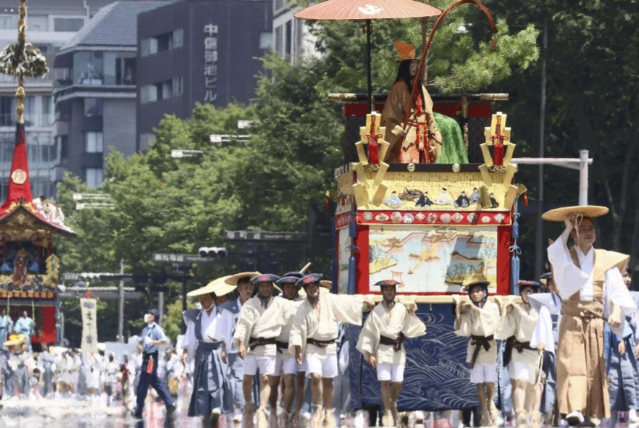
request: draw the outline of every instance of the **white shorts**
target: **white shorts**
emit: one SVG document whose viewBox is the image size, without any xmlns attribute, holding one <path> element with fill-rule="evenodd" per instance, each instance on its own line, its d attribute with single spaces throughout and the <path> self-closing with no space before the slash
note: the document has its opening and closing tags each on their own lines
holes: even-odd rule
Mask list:
<svg viewBox="0 0 639 428">
<path fill-rule="evenodd" d="M 338 371 L 337 354 L 329 354 L 324 356 L 306 356 L 307 371 L 308 373 L 321 375 L 324 378 L 334 378 L 338 376 Z"/>
<path fill-rule="evenodd" d="M 298 371 L 298 366 L 297 362 L 295 358 L 288 355 L 284 356 L 278 354 L 276 357 L 276 363 L 275 370 L 273 375 L 278 376 L 290 374 L 296 374 Z"/>
<path fill-rule="evenodd" d="M 244 361 L 244 375 L 255 376 L 259 367 L 260 374 L 273 376 L 276 368 L 276 356 L 262 356 L 251 354 L 246 354 Z"/>
<path fill-rule="evenodd" d="M 470 371 L 470 382 L 474 384 L 491 383 L 496 383 L 496 363 L 489 363 L 477 364 L 477 362 Z"/>
<path fill-rule="evenodd" d="M 511 380 L 526 380 L 529 384 L 534 384 L 536 379 L 536 374 L 537 368 L 535 365 L 512 361 L 509 365 L 509 374 Z"/>
<path fill-rule="evenodd" d="M 308 371 L 308 367 L 307 363 L 306 358 L 303 358 L 301 366 L 300 364 L 298 364 L 297 369 L 297 373 L 304 373 Z"/>
<path fill-rule="evenodd" d="M 391 383 L 399 382 L 403 382 L 405 364 L 377 364 L 377 377 L 378 381 L 391 381 Z"/>
</svg>

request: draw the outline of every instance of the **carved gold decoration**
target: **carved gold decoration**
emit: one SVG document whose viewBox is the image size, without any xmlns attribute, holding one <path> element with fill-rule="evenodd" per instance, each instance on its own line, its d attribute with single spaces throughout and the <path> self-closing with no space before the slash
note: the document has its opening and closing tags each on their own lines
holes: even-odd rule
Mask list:
<svg viewBox="0 0 639 428">
<path fill-rule="evenodd" d="M 481 94 L 479 98 L 484 101 L 508 101 L 509 99 L 509 94 L 505 93 L 492 93 L 488 94 Z"/>
<path fill-rule="evenodd" d="M 16 169 L 11 175 L 11 177 L 12 181 L 16 184 L 21 185 L 25 183 L 27 178 L 27 174 L 24 170 L 20 169 Z"/>
</svg>

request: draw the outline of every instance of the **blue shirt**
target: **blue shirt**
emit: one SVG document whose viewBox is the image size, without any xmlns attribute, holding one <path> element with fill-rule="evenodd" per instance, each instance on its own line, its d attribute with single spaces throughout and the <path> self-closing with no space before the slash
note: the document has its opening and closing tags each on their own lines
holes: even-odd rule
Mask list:
<svg viewBox="0 0 639 428">
<path fill-rule="evenodd" d="M 143 329 L 141 338 L 144 344 L 143 352 L 148 353 L 153 353 L 158 351 L 158 345 L 145 344 L 147 336 L 152 340 L 159 340 L 169 342 L 168 338 L 165 335 L 161 327 L 155 323 L 151 323 L 153 324 L 148 325 Z"/>
</svg>

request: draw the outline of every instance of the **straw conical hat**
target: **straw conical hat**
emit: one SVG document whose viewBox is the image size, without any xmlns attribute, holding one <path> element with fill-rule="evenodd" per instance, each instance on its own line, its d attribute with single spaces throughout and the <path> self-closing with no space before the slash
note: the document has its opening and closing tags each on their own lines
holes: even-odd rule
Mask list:
<svg viewBox="0 0 639 428">
<path fill-rule="evenodd" d="M 226 278 L 225 283 L 229 285 L 236 286 L 238 285 L 238 281 L 242 278 L 246 278 L 250 279 L 256 276 L 260 276 L 260 272 L 254 271 L 250 272 L 243 272 L 232 275 L 225 277 Z"/>
<path fill-rule="evenodd" d="M 25 337 L 21 334 L 13 334 L 9 336 L 8 340 L 3 343 L 4 347 L 12 346 L 21 344 L 25 341 Z"/>
<path fill-rule="evenodd" d="M 229 285 L 226 281 L 230 276 L 226 276 L 224 277 L 218 278 L 212 281 L 205 286 L 198 289 L 192 291 L 187 294 L 188 297 L 194 297 L 212 293 L 219 297 L 227 294 L 235 290 L 236 286 Z"/>
<path fill-rule="evenodd" d="M 541 216 L 543 220 L 561 222 L 567 219 L 578 216 L 590 218 L 599 217 L 607 214 L 609 211 L 608 207 L 584 205 L 585 206 L 576 206 L 564 207 L 548 211 Z"/>
</svg>

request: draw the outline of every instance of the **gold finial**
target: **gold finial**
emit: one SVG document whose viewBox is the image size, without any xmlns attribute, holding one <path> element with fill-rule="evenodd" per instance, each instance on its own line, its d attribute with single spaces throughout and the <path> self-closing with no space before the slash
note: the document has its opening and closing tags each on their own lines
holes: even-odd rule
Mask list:
<svg viewBox="0 0 639 428">
<path fill-rule="evenodd" d="M 27 11 L 26 4 L 26 0 L 20 0 L 18 27 L 18 52 L 24 52 L 26 41 L 26 24 L 25 20 Z M 26 93 L 24 87 L 24 76 L 22 72 L 17 75 L 18 83 L 18 87 L 16 93 L 17 103 L 17 107 L 16 107 L 18 123 L 23 124 L 24 122 L 24 101 Z M 19 58 L 22 60 L 25 58 Z"/>
</svg>

